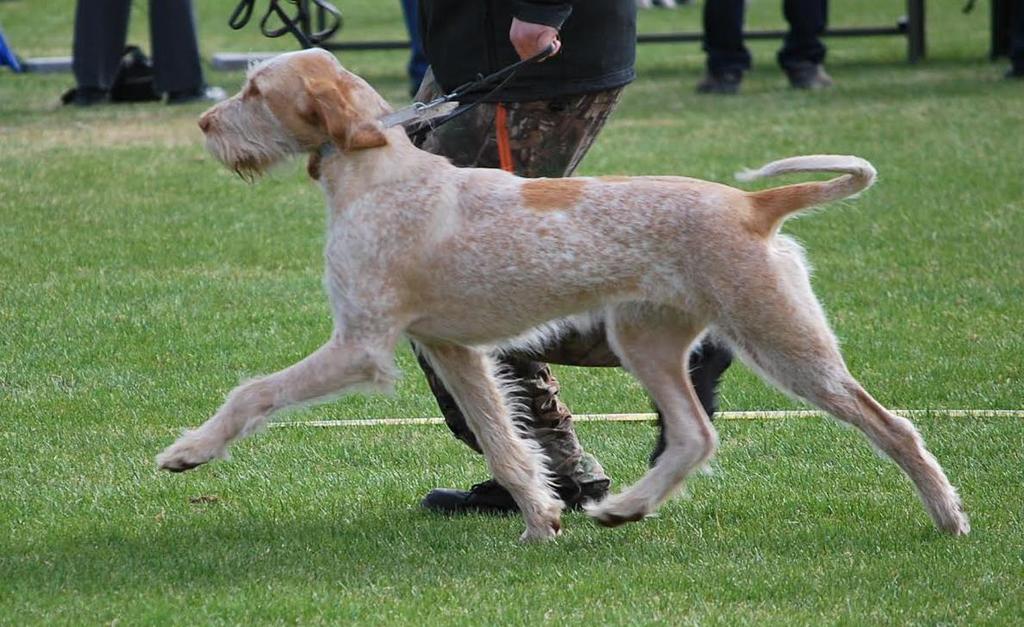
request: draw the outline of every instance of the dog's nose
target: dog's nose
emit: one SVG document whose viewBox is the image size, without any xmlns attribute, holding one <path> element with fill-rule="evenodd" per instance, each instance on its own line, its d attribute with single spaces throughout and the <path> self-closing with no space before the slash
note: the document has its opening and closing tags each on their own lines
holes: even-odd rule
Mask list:
<svg viewBox="0 0 1024 627">
<path fill-rule="evenodd" d="M 201 116 L 198 122 L 199 127 L 203 133 L 207 133 L 210 128 L 212 124 L 212 115 L 208 112 Z"/>
</svg>

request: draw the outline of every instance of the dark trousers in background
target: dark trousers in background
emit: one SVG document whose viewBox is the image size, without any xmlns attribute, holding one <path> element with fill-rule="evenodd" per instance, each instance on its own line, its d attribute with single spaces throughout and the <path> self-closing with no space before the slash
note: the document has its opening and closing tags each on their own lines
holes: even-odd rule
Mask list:
<svg viewBox="0 0 1024 627">
<path fill-rule="evenodd" d="M 741 72 L 751 69 L 752 57 L 743 40 L 743 30 L 746 0 L 706 0 L 703 11 L 704 49 L 707 53 L 707 66 L 710 73 Z M 784 0 L 783 13 L 789 25 L 789 29 L 777 57 L 779 64 L 784 68 L 804 63 L 821 64 L 825 60 L 826 49 L 820 38 L 827 25 L 827 0 Z"/>
<path fill-rule="evenodd" d="M 1018 0 L 1014 3 L 1013 10 L 1013 20 L 1010 47 L 1010 54 L 1009 54 L 1013 69 L 1017 74 L 1024 74 L 1024 0 Z"/>
<path fill-rule="evenodd" d="M 403 15 L 410 40 L 410 56 L 407 67 L 411 88 L 411 94 L 415 94 L 423 80 L 428 66 L 428 62 L 423 48 L 419 22 L 418 0 L 402 0 Z"/>
<path fill-rule="evenodd" d="M 73 69 L 78 87 L 110 90 L 125 48 L 132 1 L 128 0 L 78 0 L 76 10 L 73 51 Z M 148 5 L 155 87 L 158 92 L 185 92 L 200 89 L 204 84 L 191 0 L 149 0 Z"/>
</svg>

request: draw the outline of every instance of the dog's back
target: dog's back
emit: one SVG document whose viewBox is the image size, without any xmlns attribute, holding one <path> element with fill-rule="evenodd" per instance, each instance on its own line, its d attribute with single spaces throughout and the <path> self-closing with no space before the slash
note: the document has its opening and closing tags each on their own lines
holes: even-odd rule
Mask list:
<svg viewBox="0 0 1024 627">
<path fill-rule="evenodd" d="M 769 241 L 785 217 L 801 209 L 860 192 L 874 180 L 874 168 L 857 157 L 811 156 L 780 160 L 746 175 L 750 178 L 796 172 L 842 171 L 845 175 L 829 181 L 804 183 L 754 192 L 692 178 L 663 176 L 526 179 L 495 170 L 473 169 L 450 170 L 448 202 L 440 202 L 429 208 L 438 227 L 425 234 L 419 267 L 431 269 L 415 279 L 420 291 L 432 294 L 430 310 L 417 326 L 425 333 L 431 319 L 461 330 L 457 340 L 472 343 L 496 341 L 489 333 L 517 334 L 542 322 L 631 300 L 683 306 L 702 316 L 713 314 L 708 303 L 723 281 L 732 281 L 737 265 L 762 265 Z M 464 316 L 467 298 L 477 302 L 472 316 Z M 487 329 L 495 318 L 502 319 L 501 329 Z"/>
</svg>

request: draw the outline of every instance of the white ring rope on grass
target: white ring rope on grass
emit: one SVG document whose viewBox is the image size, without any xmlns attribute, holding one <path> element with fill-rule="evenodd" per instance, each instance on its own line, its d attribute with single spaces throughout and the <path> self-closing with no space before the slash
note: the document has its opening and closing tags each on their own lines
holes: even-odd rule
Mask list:
<svg viewBox="0 0 1024 627">
<path fill-rule="evenodd" d="M 443 418 L 434 417 L 424 418 L 393 418 L 371 419 L 284 421 L 272 423 L 272 427 L 348 427 L 371 426 L 434 425 L 445 423 Z M 913 410 L 891 410 L 895 414 L 909 418 L 918 417 L 979 418 L 985 417 L 1010 418 L 1024 418 L 1024 409 L 1009 410 L 1003 409 L 917 409 Z M 801 418 L 826 417 L 825 413 L 814 410 L 766 410 L 762 411 L 728 411 L 716 412 L 715 420 L 771 420 Z M 573 417 L 574 422 L 642 422 L 653 421 L 656 416 L 652 413 L 621 413 L 619 414 L 580 414 Z"/>
</svg>

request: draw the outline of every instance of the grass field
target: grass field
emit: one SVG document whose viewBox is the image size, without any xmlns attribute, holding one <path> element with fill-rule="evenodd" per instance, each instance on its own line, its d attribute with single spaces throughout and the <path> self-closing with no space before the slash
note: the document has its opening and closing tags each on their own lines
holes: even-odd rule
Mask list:
<svg viewBox="0 0 1024 627">
<path fill-rule="evenodd" d="M 640 47 L 637 80 L 583 165 L 582 174 L 681 174 L 729 182 L 734 171 L 798 153 L 851 153 L 873 161 L 881 179 L 865 196 L 786 225 L 805 244 L 816 269 L 815 286 L 844 345 L 851 369 L 880 400 L 891 407 L 935 410 L 917 424 L 963 496 L 975 530 L 965 539 L 938 535 L 895 465 L 878 459 L 858 434 L 821 419 L 718 421 L 722 445 L 711 475 L 693 478 L 685 497 L 663 506 L 659 517 L 616 530 L 599 529 L 578 513 L 566 514 L 564 537 L 546 546 L 520 546 L 518 518 L 437 518 L 418 509 L 418 498 L 434 485 L 466 486 L 485 477 L 484 463 L 437 426 L 274 429 L 236 445 L 233 458 L 179 477 L 156 472 L 152 459 L 183 427 L 204 421 L 238 380 L 287 366 L 319 345 L 331 330 L 320 282 L 323 219 L 321 194 L 295 163 L 248 187 L 205 155 L 195 120 L 202 108 L 146 105 L 69 110 L 56 105 L 70 75 L 0 77 L 0 624 L 385 623 L 1015 624 L 1024 616 L 1024 422 L 1017 418 L 951 418 L 943 409 L 1022 409 L 1024 286 L 1024 84 L 1000 81 L 1003 67 L 987 61 L 987 11 L 962 16 L 958 4 L 930 3 L 928 62 L 908 67 L 902 39 L 830 40 L 829 67 L 838 85 L 826 93 L 792 93 L 773 62 L 774 42 L 753 43 L 757 64 L 738 98 L 693 96 L 703 59 L 696 44 Z M 0 2 L 0 24 L 22 56 L 69 55 L 73 2 L 13 0 Z M 398 359 L 406 374 L 393 397 L 352 397 L 286 417 L 294 420 L 430 416 L 438 412 L 406 350 Z M 579 413 L 647 411 L 645 394 L 621 371 L 560 368 L 565 400 Z M 580 436 L 621 487 L 641 476 L 654 432 L 648 425 L 585 423 Z M 290 49 L 293 44 L 224 26 L 233 1 L 198 1 L 203 52 Z M 397 2 L 342 2 L 350 39 L 403 36 Z M 406 93 L 402 53 L 349 53 L 342 60 L 398 105 Z M 799 408 L 736 366 L 721 389 L 724 410 Z M 901 2 L 834 2 L 831 23 L 850 27 L 895 19 Z M 699 7 L 642 14 L 644 32 L 698 28 Z M 749 27 L 780 27 L 777 2 L 753 2 Z M 147 43 L 143 2 L 132 28 L 132 41 Z M 235 90 L 242 75 L 210 72 L 209 81 Z"/>
</svg>

